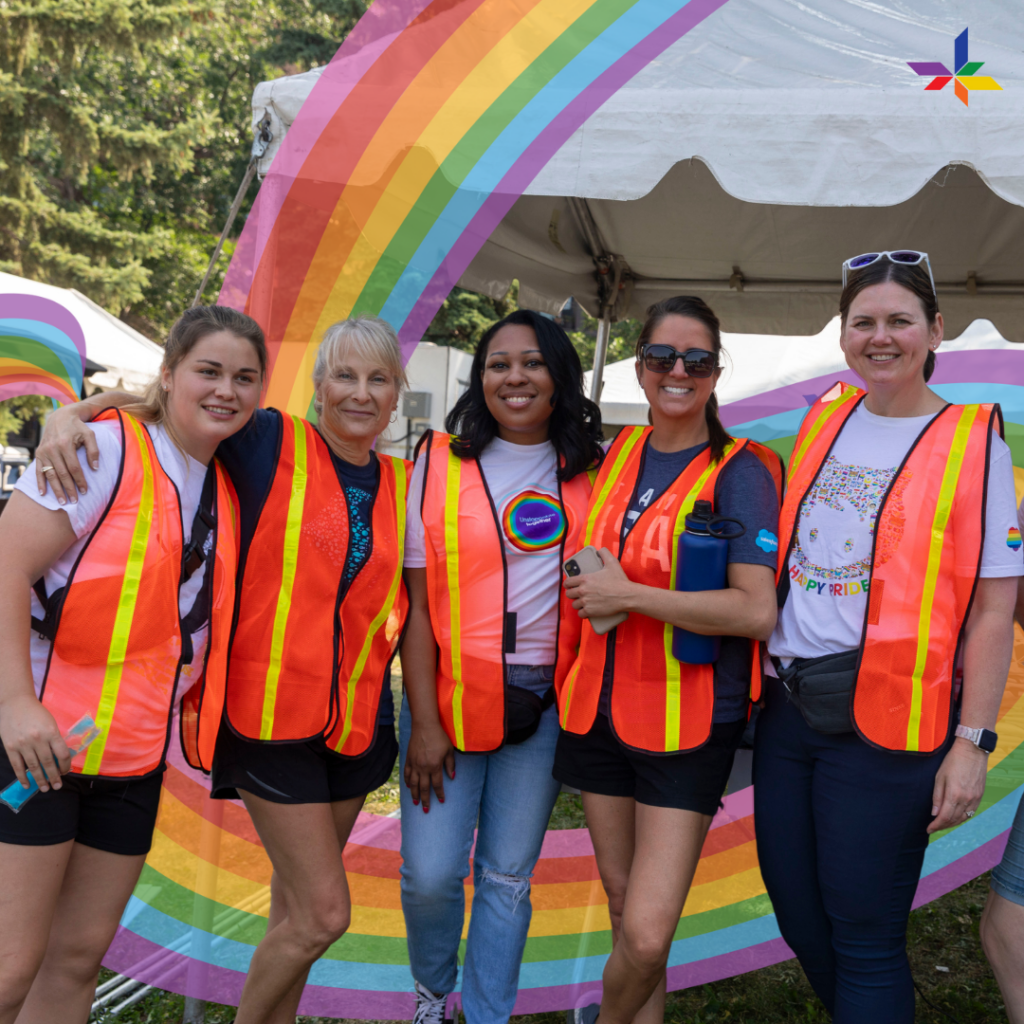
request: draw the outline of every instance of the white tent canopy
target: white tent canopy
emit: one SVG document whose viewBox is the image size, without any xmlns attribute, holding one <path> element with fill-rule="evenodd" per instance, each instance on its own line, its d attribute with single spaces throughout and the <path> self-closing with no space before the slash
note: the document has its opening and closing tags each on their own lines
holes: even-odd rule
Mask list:
<svg viewBox="0 0 1024 1024">
<path fill-rule="evenodd" d="M 120 388 L 135 393 L 141 393 L 159 370 L 163 356 L 162 347 L 145 337 L 76 290 L 56 287 L 6 273 L 0 273 L 0 303 L 4 294 L 29 294 L 44 297 L 62 305 L 76 317 L 84 333 L 87 358 L 104 367 L 106 371 L 95 373 L 89 378 L 90 382 L 104 389 Z"/>
</svg>

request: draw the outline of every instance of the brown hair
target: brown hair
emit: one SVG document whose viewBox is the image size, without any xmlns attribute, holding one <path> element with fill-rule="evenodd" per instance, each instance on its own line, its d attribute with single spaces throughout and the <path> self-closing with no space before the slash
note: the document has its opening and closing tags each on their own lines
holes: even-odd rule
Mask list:
<svg viewBox="0 0 1024 1024">
<path fill-rule="evenodd" d="M 669 316 L 682 316 L 698 321 L 706 328 L 713 351 L 717 358 L 721 356 L 722 349 L 720 323 L 713 311 L 701 298 L 694 296 L 676 296 L 651 305 L 647 310 L 647 317 L 636 344 L 636 360 L 641 361 L 644 348 L 650 341 L 655 329 Z M 726 445 L 732 440 L 719 419 L 717 396 L 713 390 L 705 406 L 705 417 L 709 433 L 711 460 L 716 463 L 723 457 Z"/>
<path fill-rule="evenodd" d="M 204 337 L 225 330 L 250 342 L 255 350 L 259 364 L 261 380 L 265 378 L 268 358 L 264 334 L 258 323 L 246 315 L 226 306 L 195 306 L 185 311 L 172 326 L 165 347 L 161 370 L 173 371 Z M 140 402 L 131 405 L 125 410 L 139 419 L 152 424 L 164 423 L 175 444 L 181 445 L 167 422 L 168 393 L 162 387 L 160 373 L 148 386 Z"/>
<path fill-rule="evenodd" d="M 911 265 L 892 262 L 887 259 L 877 261 L 862 269 L 851 272 L 840 298 L 841 329 L 845 330 L 848 313 L 853 301 L 862 290 L 877 284 L 893 282 L 912 292 L 919 300 L 929 324 L 934 324 L 939 311 L 937 299 L 932 287 L 931 278 L 923 263 Z M 929 350 L 924 366 L 924 380 L 929 382 L 936 365 L 936 353 Z"/>
</svg>

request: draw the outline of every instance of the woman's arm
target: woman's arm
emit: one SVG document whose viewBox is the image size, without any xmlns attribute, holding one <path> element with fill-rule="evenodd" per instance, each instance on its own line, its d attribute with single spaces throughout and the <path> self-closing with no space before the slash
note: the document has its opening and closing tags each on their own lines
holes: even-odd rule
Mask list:
<svg viewBox="0 0 1024 1024">
<path fill-rule="evenodd" d="M 422 802 L 424 812 L 429 812 L 430 792 L 432 786 L 440 802 L 444 802 L 442 765 L 450 778 L 454 780 L 455 768 L 454 749 L 441 724 L 437 700 L 436 680 L 437 648 L 429 613 L 427 591 L 427 574 L 425 568 L 408 568 L 404 574 L 410 601 L 410 609 L 401 651 L 403 679 L 412 719 L 412 728 L 404 772 L 404 779 L 411 792 L 414 803 Z"/>
<path fill-rule="evenodd" d="M 71 756 L 52 716 L 35 697 L 29 649 L 31 630 L 30 590 L 33 584 L 77 539 L 66 513 L 41 507 L 16 490 L 0 520 L 0 642 L 0 737 L 19 781 L 28 789 L 26 770 L 30 770 L 41 791 L 61 788 L 60 775 L 70 769 Z"/>
<path fill-rule="evenodd" d="M 963 671 L 963 686 L 960 721 L 967 727 L 994 730 L 1011 660 L 1013 643 L 1013 612 L 1018 586 L 1018 577 L 980 578 L 965 632 Z M 966 821 L 967 813 L 976 811 L 984 794 L 988 756 L 967 739 L 957 738 L 944 759 L 935 780 L 932 813 L 936 816 L 927 829 L 930 834 Z"/>
<path fill-rule="evenodd" d="M 777 609 L 774 574 L 768 566 L 730 562 L 727 572 L 728 585 L 725 589 L 699 592 L 681 592 L 640 584 L 629 580 L 617 559 L 605 548 L 599 552 L 605 567 L 598 572 L 566 579 L 565 584 L 574 606 L 584 618 L 613 615 L 624 611 L 642 614 L 700 634 L 745 636 L 760 640 L 767 640 L 776 625 Z"/>
<path fill-rule="evenodd" d="M 95 470 L 99 463 L 99 452 L 93 430 L 85 425 L 106 408 L 120 408 L 138 403 L 138 397 L 125 392 L 113 391 L 96 394 L 85 400 L 65 406 L 50 415 L 44 428 L 40 443 L 35 453 L 37 485 L 42 496 L 50 484 L 59 503 L 77 502 L 77 492 L 87 493 L 87 485 L 84 472 L 76 453 L 78 448 L 85 447 L 89 465 Z M 44 472 L 43 467 L 51 467 L 53 472 Z"/>
</svg>

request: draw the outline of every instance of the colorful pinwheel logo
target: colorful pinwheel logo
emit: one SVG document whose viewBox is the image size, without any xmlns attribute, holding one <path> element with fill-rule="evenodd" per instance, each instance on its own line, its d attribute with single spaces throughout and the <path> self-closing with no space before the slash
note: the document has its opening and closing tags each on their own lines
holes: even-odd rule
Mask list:
<svg viewBox="0 0 1024 1024">
<path fill-rule="evenodd" d="M 992 77 L 976 75 L 984 62 L 969 62 L 968 57 L 968 28 L 955 39 L 955 60 L 953 73 L 940 62 L 908 62 L 909 66 L 920 76 L 934 76 L 931 82 L 925 87 L 926 91 L 943 89 L 951 79 L 955 79 L 954 86 L 956 95 L 964 104 L 968 106 L 968 90 L 1001 90 L 1001 86 Z"/>
</svg>

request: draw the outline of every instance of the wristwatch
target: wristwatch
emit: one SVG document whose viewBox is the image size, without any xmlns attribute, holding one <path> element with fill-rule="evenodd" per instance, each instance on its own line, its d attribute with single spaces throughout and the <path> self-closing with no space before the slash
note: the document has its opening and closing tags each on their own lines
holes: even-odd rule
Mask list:
<svg viewBox="0 0 1024 1024">
<path fill-rule="evenodd" d="M 980 749 L 986 753 L 992 753 L 996 748 L 998 737 L 996 733 L 990 730 L 982 728 L 973 729 L 959 724 L 955 731 L 955 736 L 967 739 Z"/>
</svg>

